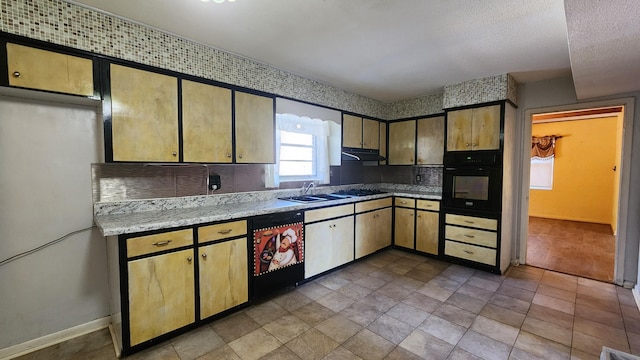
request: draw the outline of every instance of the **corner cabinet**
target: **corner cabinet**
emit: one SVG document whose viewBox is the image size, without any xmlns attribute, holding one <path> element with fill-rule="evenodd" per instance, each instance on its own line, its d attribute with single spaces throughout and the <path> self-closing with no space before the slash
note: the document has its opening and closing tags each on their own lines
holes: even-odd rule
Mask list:
<svg viewBox="0 0 640 360">
<path fill-rule="evenodd" d="M 7 64 L 9 85 L 24 88 L 57 92 L 90 97 L 95 96 L 92 59 L 69 55 L 35 48 L 12 43 L 6 43 Z"/>
<path fill-rule="evenodd" d="M 492 105 L 489 106 L 457 110 L 447 112 L 447 151 L 489 150 L 500 150 L 501 121 L 501 105 Z"/>
<path fill-rule="evenodd" d="M 356 203 L 355 208 L 356 213 L 355 226 L 355 260 L 382 249 L 390 246 L 392 242 L 392 235 L 391 231 L 392 227 L 392 197 L 382 199 L 372 200 Z"/>
<path fill-rule="evenodd" d="M 179 162 L 178 116 L 178 79 L 174 77 L 115 64 L 110 64 L 111 130 L 113 161 Z"/>
<path fill-rule="evenodd" d="M 388 152 L 388 165 L 415 165 L 416 129 L 416 120 L 408 120 L 406 121 L 389 122 L 388 133 L 389 131 Z"/>
<path fill-rule="evenodd" d="M 275 163 L 275 119 L 274 98 L 237 91 L 235 93 L 235 129 L 236 151 L 236 163 Z"/>
<path fill-rule="evenodd" d="M 313 210 L 305 211 L 305 259 L 304 264 L 305 278 L 309 278 L 350 262 L 354 260 L 354 204 L 347 204 Z"/>
</svg>

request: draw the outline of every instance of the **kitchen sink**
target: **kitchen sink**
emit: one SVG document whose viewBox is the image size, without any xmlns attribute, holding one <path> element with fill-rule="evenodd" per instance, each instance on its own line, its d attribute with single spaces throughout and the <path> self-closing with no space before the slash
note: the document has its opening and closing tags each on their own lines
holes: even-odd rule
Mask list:
<svg viewBox="0 0 640 360">
<path fill-rule="evenodd" d="M 294 196 L 296 197 L 281 198 L 281 201 L 282 200 L 305 203 L 316 202 L 325 201 L 329 200 L 329 199 L 318 197 L 320 196 Z"/>
<path fill-rule="evenodd" d="M 282 200 L 305 203 L 317 202 L 331 200 L 339 200 L 351 197 L 349 196 L 337 194 L 318 194 L 316 195 L 307 195 L 290 197 L 284 198 L 279 198 Z"/>
</svg>

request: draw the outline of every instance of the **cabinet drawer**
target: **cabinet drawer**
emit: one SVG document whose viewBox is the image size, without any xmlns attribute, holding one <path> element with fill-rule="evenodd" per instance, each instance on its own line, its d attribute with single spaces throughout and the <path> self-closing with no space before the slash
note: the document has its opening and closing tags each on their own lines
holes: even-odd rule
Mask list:
<svg viewBox="0 0 640 360">
<path fill-rule="evenodd" d="M 395 198 L 394 205 L 397 206 L 414 208 L 415 206 L 415 199 L 407 198 Z"/>
<path fill-rule="evenodd" d="M 127 257 L 129 258 L 142 255 L 150 254 L 166 250 L 192 245 L 193 243 L 193 233 L 192 229 L 185 229 L 183 230 L 179 230 L 144 236 L 130 238 L 126 240 L 127 246 Z"/>
<path fill-rule="evenodd" d="M 440 201 L 426 200 L 419 199 L 418 201 L 417 199 L 417 207 L 418 209 L 435 211 L 439 211 L 440 209 Z"/>
<path fill-rule="evenodd" d="M 390 207 L 392 204 L 392 198 L 387 198 L 367 201 L 358 203 L 355 204 L 355 209 L 356 213 L 378 209 L 386 207 Z"/>
<path fill-rule="evenodd" d="M 450 214 L 446 214 L 445 220 L 447 224 L 459 225 L 478 228 L 490 230 L 497 230 L 497 219 L 491 219 L 460 215 Z"/>
<path fill-rule="evenodd" d="M 242 220 L 238 221 L 224 223 L 201 227 L 198 228 L 198 243 L 204 243 L 221 239 L 234 237 L 247 234 L 247 224 L 246 220 Z"/>
<path fill-rule="evenodd" d="M 493 266 L 496 266 L 496 250 L 479 247 L 474 245 L 459 243 L 451 241 L 445 241 L 445 249 L 444 251 L 446 255 L 469 260 Z"/>
<path fill-rule="evenodd" d="M 325 208 L 307 211 L 305 211 L 304 215 L 305 223 L 309 223 L 326 219 L 339 217 L 352 214 L 354 213 L 354 204 L 347 204 L 343 205 Z"/>
<path fill-rule="evenodd" d="M 466 228 L 449 225 L 445 225 L 445 238 L 447 239 L 459 241 L 467 243 L 485 246 L 495 248 L 497 247 L 497 233 L 493 232 L 486 231 Z"/>
</svg>

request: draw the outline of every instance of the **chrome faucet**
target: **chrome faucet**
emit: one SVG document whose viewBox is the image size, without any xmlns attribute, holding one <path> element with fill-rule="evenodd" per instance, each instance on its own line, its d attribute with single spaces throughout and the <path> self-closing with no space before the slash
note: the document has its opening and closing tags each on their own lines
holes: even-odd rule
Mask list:
<svg viewBox="0 0 640 360">
<path fill-rule="evenodd" d="M 304 195 L 306 195 L 309 191 L 311 188 L 315 188 L 315 186 L 314 182 L 310 182 L 307 186 L 306 182 L 303 182 L 303 188 L 302 186 L 303 194 Z"/>
</svg>

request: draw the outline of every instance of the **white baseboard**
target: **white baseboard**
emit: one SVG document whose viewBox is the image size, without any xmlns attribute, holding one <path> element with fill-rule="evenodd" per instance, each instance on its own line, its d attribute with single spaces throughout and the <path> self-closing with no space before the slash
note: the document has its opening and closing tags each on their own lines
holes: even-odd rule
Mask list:
<svg viewBox="0 0 640 360">
<path fill-rule="evenodd" d="M 0 360 L 8 360 L 60 343 L 68 340 L 77 337 L 108 327 L 110 323 L 110 317 L 105 317 L 54 333 L 19 344 L 9 347 L 0 350 Z"/>
<path fill-rule="evenodd" d="M 632 292 L 636 303 L 636 307 L 640 310 L 640 284 L 637 284 L 633 287 Z"/>
</svg>

